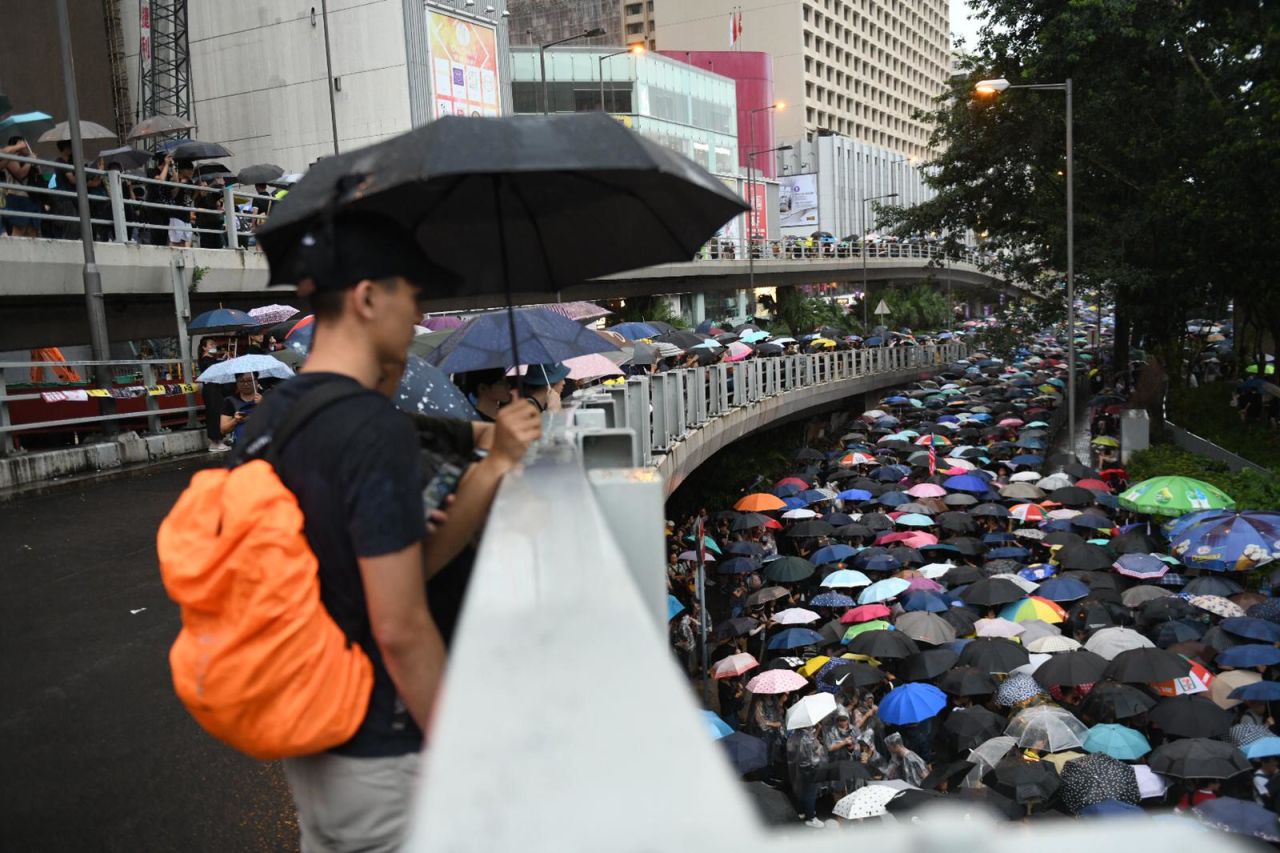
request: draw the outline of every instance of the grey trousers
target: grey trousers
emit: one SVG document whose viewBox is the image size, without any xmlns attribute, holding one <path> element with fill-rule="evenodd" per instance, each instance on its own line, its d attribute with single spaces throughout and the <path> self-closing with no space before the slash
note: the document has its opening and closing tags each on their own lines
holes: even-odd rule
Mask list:
<svg viewBox="0 0 1280 853">
<path fill-rule="evenodd" d="M 400 850 L 406 833 L 421 757 L 419 753 L 379 758 L 359 758 L 323 753 L 284 760 L 284 766 L 298 812 L 302 853 L 390 853 Z"/>
</svg>

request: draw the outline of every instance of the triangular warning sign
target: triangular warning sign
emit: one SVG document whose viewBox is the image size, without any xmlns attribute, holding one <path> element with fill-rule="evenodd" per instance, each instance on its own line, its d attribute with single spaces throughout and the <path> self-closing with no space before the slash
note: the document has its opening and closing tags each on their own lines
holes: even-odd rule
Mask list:
<svg viewBox="0 0 1280 853">
<path fill-rule="evenodd" d="M 873 312 L 878 315 L 886 315 L 891 313 L 889 308 L 886 303 L 885 300 L 881 299 Z"/>
</svg>

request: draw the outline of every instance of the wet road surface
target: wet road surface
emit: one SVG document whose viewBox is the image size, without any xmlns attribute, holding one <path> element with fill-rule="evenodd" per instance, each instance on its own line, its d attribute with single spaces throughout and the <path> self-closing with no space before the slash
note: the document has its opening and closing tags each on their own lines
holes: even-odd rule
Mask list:
<svg viewBox="0 0 1280 853">
<path fill-rule="evenodd" d="M 0 504 L 0 685 L 0 739 L 3 743 L 3 848 L 12 850 L 201 851 L 272 851 L 297 849 L 296 820 L 281 766 L 252 761 L 211 739 L 187 714 L 172 692 L 166 653 L 180 626 L 176 607 L 167 599 L 159 577 L 154 543 L 156 527 L 190 477 L 206 460 L 158 467 L 126 478 L 88 483 Z"/>
</svg>

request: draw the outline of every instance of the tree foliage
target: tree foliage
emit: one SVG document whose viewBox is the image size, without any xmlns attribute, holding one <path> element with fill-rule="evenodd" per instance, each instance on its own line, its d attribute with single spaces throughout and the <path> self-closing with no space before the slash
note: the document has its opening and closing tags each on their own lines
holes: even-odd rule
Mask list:
<svg viewBox="0 0 1280 853">
<path fill-rule="evenodd" d="M 1062 272 L 1066 269 L 1064 97 L 1061 92 L 1011 89 L 994 99 L 974 95 L 974 83 L 982 78 L 1004 77 L 1014 84 L 1074 82 L 1075 260 L 1077 291 L 1084 297 L 1105 289 L 1117 299 L 1118 348 L 1128 347 L 1129 329 L 1173 369 L 1181 360 L 1183 322 L 1190 316 L 1221 316 L 1230 299 L 1275 340 L 1280 340 L 1280 259 L 1269 246 L 1280 219 L 1280 71 L 1280 3 L 1239 0 L 973 0 L 974 12 L 983 22 L 976 46 L 931 115 L 936 159 L 925 174 L 937 197 L 918 206 L 888 212 L 899 232 L 939 231 L 954 241 L 968 230 L 983 235 L 1006 273 L 1040 285 L 1045 293 L 1061 301 Z"/>
</svg>

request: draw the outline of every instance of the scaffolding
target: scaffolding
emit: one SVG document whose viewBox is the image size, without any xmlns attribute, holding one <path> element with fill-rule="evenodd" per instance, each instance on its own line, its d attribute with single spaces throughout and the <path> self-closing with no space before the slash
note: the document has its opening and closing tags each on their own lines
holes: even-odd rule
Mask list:
<svg viewBox="0 0 1280 853">
<path fill-rule="evenodd" d="M 194 120 L 191 109 L 191 67 L 188 34 L 187 0 L 139 0 L 141 32 L 139 58 L 140 102 L 141 118 L 163 114 Z"/>
<path fill-rule="evenodd" d="M 111 91 L 116 133 L 119 139 L 124 140 L 133 126 L 134 118 L 130 96 L 123 32 L 120 14 L 120 0 L 102 0 L 111 77 Z"/>
</svg>

